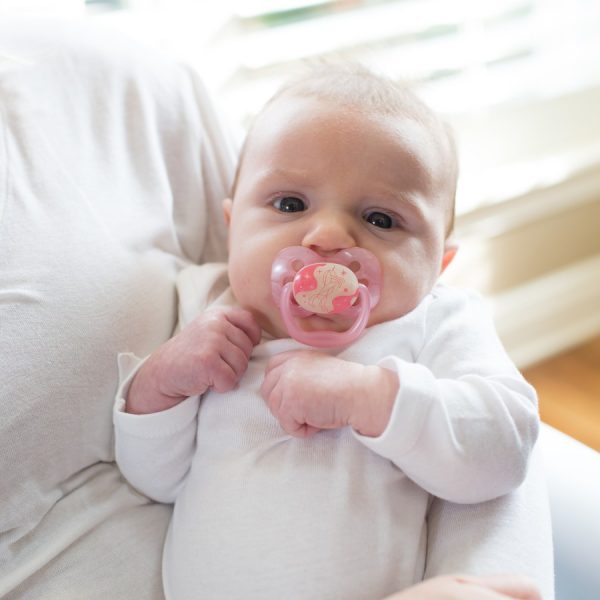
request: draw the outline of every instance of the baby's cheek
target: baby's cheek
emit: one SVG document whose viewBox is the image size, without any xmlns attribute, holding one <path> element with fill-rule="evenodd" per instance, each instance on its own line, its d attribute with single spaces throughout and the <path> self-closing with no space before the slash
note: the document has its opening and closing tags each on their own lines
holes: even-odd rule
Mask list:
<svg viewBox="0 0 600 600">
<path fill-rule="evenodd" d="M 410 292 L 408 293 L 400 293 L 390 296 L 384 293 L 381 297 L 379 304 L 372 310 L 369 320 L 369 326 L 400 318 L 409 313 L 416 305 Z"/>
</svg>

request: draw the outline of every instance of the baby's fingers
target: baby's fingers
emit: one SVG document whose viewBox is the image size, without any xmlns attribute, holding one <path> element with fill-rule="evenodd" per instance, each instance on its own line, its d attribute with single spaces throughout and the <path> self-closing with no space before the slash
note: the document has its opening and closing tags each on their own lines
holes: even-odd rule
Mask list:
<svg viewBox="0 0 600 600">
<path fill-rule="evenodd" d="M 279 378 L 277 373 L 272 371 L 267 371 L 260 390 L 263 397 L 272 413 L 276 416 L 276 412 L 278 408 L 278 404 L 275 397 L 274 390 Z"/>
<path fill-rule="evenodd" d="M 247 369 L 248 363 L 248 357 L 243 350 L 231 342 L 227 341 L 223 346 L 219 353 L 220 365 L 214 369 L 213 386 L 216 391 L 221 392 L 225 392 L 234 388 L 238 383 Z"/>
<path fill-rule="evenodd" d="M 277 420 L 286 433 L 292 436 L 301 438 L 308 437 L 321 430 L 297 419 L 289 405 L 286 407 L 282 407 L 283 395 L 281 376 L 284 362 L 276 365 L 271 369 L 267 371 L 261 389 L 261 393 L 270 411 Z"/>
<path fill-rule="evenodd" d="M 260 342 L 262 331 L 251 312 L 247 310 L 239 308 L 235 308 L 226 312 L 225 316 L 228 321 L 237 328 L 245 333 L 248 338 L 252 343 L 252 347 Z"/>
<path fill-rule="evenodd" d="M 246 359 L 249 359 L 255 345 L 252 339 L 248 336 L 246 332 L 229 322 L 228 321 L 225 333 L 225 337 L 227 341 L 241 350 L 246 357 Z"/>
<path fill-rule="evenodd" d="M 261 394 L 273 416 L 282 424 L 288 433 L 290 433 L 282 421 L 282 409 L 281 405 L 283 398 L 282 388 L 280 380 L 282 372 L 280 366 L 265 373 L 265 377 L 261 386 Z"/>
</svg>

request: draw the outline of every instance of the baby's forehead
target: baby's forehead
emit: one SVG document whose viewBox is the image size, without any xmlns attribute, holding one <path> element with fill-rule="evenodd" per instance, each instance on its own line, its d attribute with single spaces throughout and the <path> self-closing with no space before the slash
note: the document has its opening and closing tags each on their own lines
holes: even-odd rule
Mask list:
<svg viewBox="0 0 600 600">
<path fill-rule="evenodd" d="M 454 144 L 450 130 L 436 114 L 411 93 L 387 102 L 375 101 L 378 99 L 341 95 L 330 93 L 310 93 L 292 88 L 274 96 L 257 117 L 248 135 L 247 142 L 254 137 L 270 137 L 270 133 L 278 136 L 288 131 L 304 127 L 318 130 L 324 123 L 333 123 L 337 131 L 342 132 L 346 126 L 350 132 L 358 122 L 363 129 L 380 128 L 382 123 L 389 134 L 389 139 L 393 139 L 393 132 L 404 132 L 397 138 L 409 153 L 422 158 L 427 167 L 436 172 L 443 184 L 456 177 L 456 156 Z M 274 121 L 282 123 L 283 128 L 271 129 Z M 308 113 L 311 118 L 305 118 Z"/>
<path fill-rule="evenodd" d="M 408 125 L 414 131 L 420 132 L 412 141 L 442 142 L 446 134 L 438 119 L 417 105 L 406 104 L 391 106 L 374 106 L 356 101 L 340 101 L 330 95 L 318 95 L 297 93 L 292 90 L 276 96 L 268 102 L 255 119 L 248 133 L 246 141 L 273 133 L 272 123 L 277 122 L 284 131 L 302 126 L 306 128 L 318 128 L 322 123 L 333 124 L 342 132 L 345 124 L 351 122 L 367 129 L 372 128 L 376 123 L 387 122 L 392 130 L 395 126 Z"/>
<path fill-rule="evenodd" d="M 446 146 L 449 135 L 449 130 L 438 116 L 428 106 L 423 103 L 411 92 L 400 94 L 387 98 L 382 98 L 378 96 L 361 95 L 329 91 L 307 91 L 303 89 L 292 88 L 280 91 L 263 108 L 257 116 L 248 134 L 249 137 L 267 123 L 272 112 L 300 100 L 306 100 L 311 102 L 310 110 L 316 117 L 320 114 L 326 114 L 333 119 L 344 111 L 354 114 L 356 118 L 361 119 L 366 123 L 375 120 L 379 117 L 384 117 L 390 121 L 415 123 L 421 128 L 423 133 L 433 141 L 438 141 L 442 146 Z"/>
</svg>

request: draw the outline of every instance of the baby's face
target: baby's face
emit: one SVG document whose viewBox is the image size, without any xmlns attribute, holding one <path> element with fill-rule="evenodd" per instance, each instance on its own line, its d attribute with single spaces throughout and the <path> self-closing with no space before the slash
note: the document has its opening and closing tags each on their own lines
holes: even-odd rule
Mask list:
<svg viewBox="0 0 600 600">
<path fill-rule="evenodd" d="M 245 150 L 233 201 L 225 200 L 224 208 L 229 227 L 229 273 L 232 289 L 240 304 L 253 312 L 262 328 L 278 338 L 287 336 L 279 311 L 271 296 L 270 274 L 273 260 L 282 249 L 289 246 L 306 246 L 326 258 L 343 249 L 358 246 L 377 256 L 382 270 L 381 299 L 371 313 L 368 326 L 409 313 L 432 288 L 442 269 L 450 202 L 443 178 L 445 156 L 433 134 L 416 120 L 395 115 L 365 116 L 353 109 L 315 98 L 287 97 L 277 100 L 259 117 Z M 345 330 L 349 324 L 348 318 L 340 315 L 316 315 L 301 320 L 305 330 Z"/>
</svg>

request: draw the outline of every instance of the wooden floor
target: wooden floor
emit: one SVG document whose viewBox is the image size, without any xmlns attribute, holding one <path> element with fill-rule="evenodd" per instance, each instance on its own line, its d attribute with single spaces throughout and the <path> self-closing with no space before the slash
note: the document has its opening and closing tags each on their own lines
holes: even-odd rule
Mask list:
<svg viewBox="0 0 600 600">
<path fill-rule="evenodd" d="M 581 441 L 600 452 L 600 336 L 572 350 L 527 369 L 522 372 L 527 379 L 537 390 L 539 396 L 541 417 L 543 421 Z"/>
</svg>

